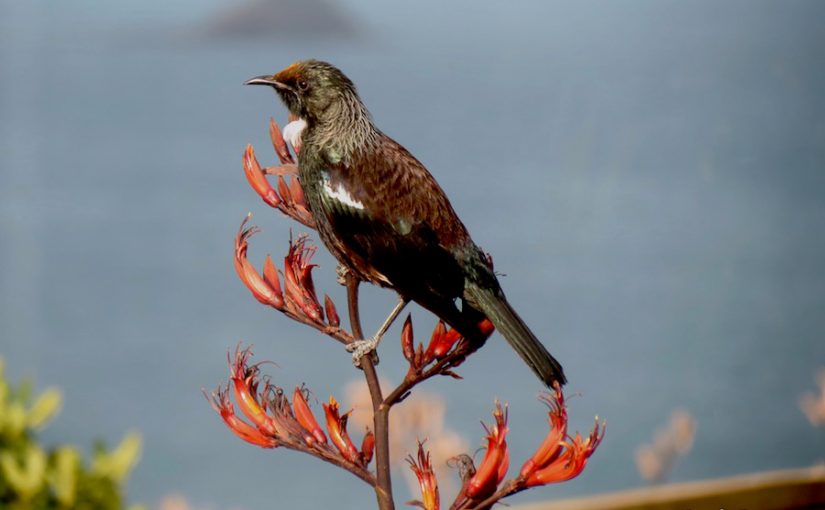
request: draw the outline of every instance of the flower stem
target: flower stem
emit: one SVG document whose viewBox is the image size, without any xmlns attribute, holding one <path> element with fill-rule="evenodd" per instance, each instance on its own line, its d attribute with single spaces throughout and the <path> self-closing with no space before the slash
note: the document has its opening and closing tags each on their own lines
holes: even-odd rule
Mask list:
<svg viewBox="0 0 825 510">
<path fill-rule="evenodd" d="M 379 510 L 394 510 L 389 455 L 389 441 L 388 420 L 389 406 L 383 405 L 383 398 L 381 388 L 371 353 L 368 353 L 361 358 L 360 363 L 363 369 L 373 405 L 375 437 L 376 484 L 375 489 Z M 364 337 L 361 325 L 358 301 L 358 292 L 360 281 L 352 274 L 348 272 L 346 282 L 350 325 L 353 336 L 357 339 L 363 339 Z"/>
<path fill-rule="evenodd" d="M 517 479 L 513 479 L 503 484 L 499 490 L 484 500 L 475 505 L 469 506 L 461 506 L 462 510 L 485 510 L 490 508 L 502 499 L 515 493 L 523 491 L 526 487 Z"/>
</svg>

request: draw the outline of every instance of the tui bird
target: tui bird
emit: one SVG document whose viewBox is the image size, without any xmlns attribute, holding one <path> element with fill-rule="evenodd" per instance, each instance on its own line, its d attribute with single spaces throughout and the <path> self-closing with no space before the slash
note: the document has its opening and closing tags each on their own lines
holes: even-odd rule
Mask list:
<svg viewBox="0 0 825 510">
<path fill-rule="evenodd" d="M 273 87 L 290 112 L 301 119 L 299 177 L 320 237 L 332 254 L 359 279 L 394 289 L 402 299 L 376 337 L 356 352 L 357 358 L 375 348 L 382 334 L 408 301 L 412 300 L 435 314 L 472 342 L 483 343 L 487 337 L 479 330 L 479 322 L 487 317 L 542 381 L 549 386 L 566 383 L 562 367 L 534 335 L 507 301 L 485 253 L 475 244 L 441 188 L 425 167 L 402 146 L 376 128 L 352 81 L 331 64 L 315 60 L 295 62 L 276 74 L 256 77 L 246 81 L 246 85 L 265 85 Z M 462 301 L 461 309 L 455 304 L 459 297 Z"/>
</svg>

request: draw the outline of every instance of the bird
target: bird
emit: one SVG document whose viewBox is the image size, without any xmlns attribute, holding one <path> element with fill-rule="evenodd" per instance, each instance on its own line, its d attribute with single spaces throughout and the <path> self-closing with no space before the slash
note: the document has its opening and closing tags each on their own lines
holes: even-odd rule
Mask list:
<svg viewBox="0 0 825 510">
<path fill-rule="evenodd" d="M 548 351 L 507 300 L 488 256 L 473 240 L 442 189 L 433 176 L 408 150 L 378 129 L 352 81 L 339 69 L 330 63 L 311 59 L 296 62 L 274 74 L 254 77 L 243 84 L 271 86 L 292 115 L 300 119 L 299 179 L 321 240 L 334 257 L 359 280 L 392 289 L 399 294 L 400 301 L 377 335 L 358 347 L 354 358 L 374 350 L 382 334 L 408 301 L 412 301 L 433 313 L 472 342 L 484 343 L 489 335 L 482 332 L 479 323 L 486 317 L 547 387 L 567 383 L 562 366 Z"/>
</svg>

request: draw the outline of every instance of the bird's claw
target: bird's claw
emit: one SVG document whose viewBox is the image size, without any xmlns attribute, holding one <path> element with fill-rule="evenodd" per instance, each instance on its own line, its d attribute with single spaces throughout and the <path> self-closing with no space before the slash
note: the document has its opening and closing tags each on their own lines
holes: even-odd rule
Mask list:
<svg viewBox="0 0 825 510">
<path fill-rule="evenodd" d="M 351 271 L 344 265 L 339 263 L 336 267 L 336 280 L 340 285 L 345 286 L 347 285 L 347 280 Z"/>
<path fill-rule="evenodd" d="M 356 340 L 351 343 L 346 345 L 345 348 L 348 352 L 352 353 L 353 363 L 356 367 L 361 367 L 361 358 L 369 353 L 374 364 L 378 364 L 379 360 L 376 348 L 380 342 L 380 338 L 375 338 L 360 340 Z"/>
</svg>

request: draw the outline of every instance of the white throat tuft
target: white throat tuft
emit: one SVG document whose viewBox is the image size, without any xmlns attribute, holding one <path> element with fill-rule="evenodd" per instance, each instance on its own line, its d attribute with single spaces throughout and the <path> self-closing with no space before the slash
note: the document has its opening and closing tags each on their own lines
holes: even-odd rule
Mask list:
<svg viewBox="0 0 825 510">
<path fill-rule="evenodd" d="M 307 125 L 306 121 L 302 119 L 298 119 L 290 122 L 283 127 L 282 134 L 284 139 L 294 148 L 300 150 L 301 144 L 301 137 L 304 130 L 306 129 Z"/>
</svg>

